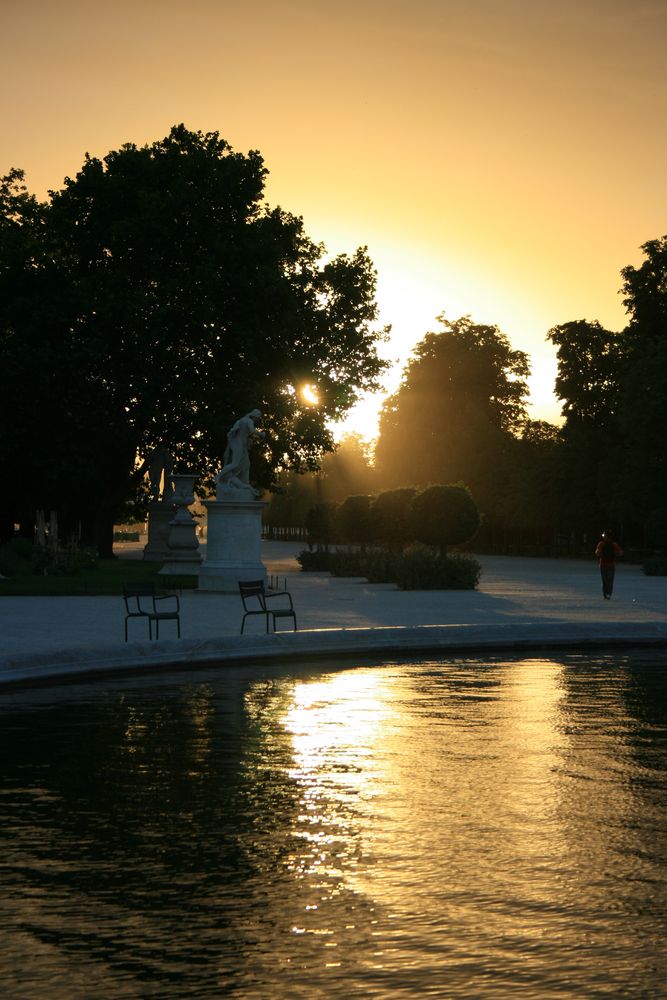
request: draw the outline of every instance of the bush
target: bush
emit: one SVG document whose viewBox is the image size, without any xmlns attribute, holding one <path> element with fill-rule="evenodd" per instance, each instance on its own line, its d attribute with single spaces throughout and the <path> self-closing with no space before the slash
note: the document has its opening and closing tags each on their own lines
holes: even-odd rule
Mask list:
<svg viewBox="0 0 667 1000">
<path fill-rule="evenodd" d="M 434 485 L 417 494 L 412 503 L 410 520 L 412 537 L 428 546 L 438 546 L 444 558 L 447 546 L 464 544 L 472 539 L 479 529 L 481 521 L 478 509 L 467 488 L 462 485 Z"/>
<path fill-rule="evenodd" d="M 366 578 L 370 583 L 395 583 L 403 590 L 464 589 L 475 589 L 479 582 L 481 567 L 475 558 L 462 555 L 443 557 L 434 549 L 416 545 L 403 553 L 394 552 L 383 549 L 373 549 L 362 552 L 358 549 L 340 549 L 332 553 L 303 552 L 296 558 L 304 571 L 330 571 L 334 576 Z"/>
<path fill-rule="evenodd" d="M 383 544 L 393 548 L 401 549 L 404 545 L 413 540 L 410 531 L 410 513 L 411 505 L 417 492 L 415 488 L 407 487 L 386 491 L 379 494 L 373 503 L 372 508 L 375 520 L 375 527 L 377 539 Z"/>
<path fill-rule="evenodd" d="M 368 495 L 354 495 L 348 497 L 338 505 L 335 518 L 337 531 L 341 539 L 345 542 L 365 546 L 372 543 L 375 533 L 375 519 L 373 514 L 372 505 L 373 498 Z"/>
<path fill-rule="evenodd" d="M 366 573 L 368 554 L 356 548 L 351 548 L 347 549 L 339 549 L 331 555 L 330 570 L 333 575 L 341 577 L 366 577 Z"/>
<path fill-rule="evenodd" d="M 305 525 L 309 539 L 318 546 L 324 546 L 325 549 L 336 540 L 336 531 L 335 524 L 337 504 L 330 502 L 317 504 L 308 511 L 305 517 Z"/>
<path fill-rule="evenodd" d="M 306 572 L 313 571 L 330 571 L 330 562 L 333 554 L 327 551 L 314 551 L 304 550 L 296 556 L 297 562 L 301 565 L 302 571 Z"/>
<path fill-rule="evenodd" d="M 399 564 L 397 577 L 394 581 L 402 590 L 473 590 L 478 586 L 481 571 L 480 564 L 472 557 L 460 555 L 445 557 L 431 549 L 415 547 L 404 553 Z"/>
<path fill-rule="evenodd" d="M 33 546 L 31 540 L 16 537 L 0 546 L 0 575 L 10 577 L 31 572 L 31 565 Z"/>
<path fill-rule="evenodd" d="M 124 541 L 127 542 L 139 542 L 141 537 L 139 530 L 128 530 L 120 529 L 113 532 L 113 540 L 120 542 Z"/>
<path fill-rule="evenodd" d="M 32 552 L 32 572 L 36 575 L 45 575 L 74 576 L 96 567 L 97 563 L 97 553 L 95 549 L 91 548 L 80 547 L 76 544 L 71 544 L 64 548 L 59 548 L 55 552 L 48 546 L 34 545 Z"/>
<path fill-rule="evenodd" d="M 663 555 L 659 555 L 646 558 L 643 563 L 643 570 L 645 575 L 654 576 L 667 576 L 667 554 Z"/>
<path fill-rule="evenodd" d="M 652 511 L 648 517 L 645 526 L 647 539 L 650 545 L 660 548 L 664 548 L 667 544 L 667 508 L 659 508 Z"/>
</svg>

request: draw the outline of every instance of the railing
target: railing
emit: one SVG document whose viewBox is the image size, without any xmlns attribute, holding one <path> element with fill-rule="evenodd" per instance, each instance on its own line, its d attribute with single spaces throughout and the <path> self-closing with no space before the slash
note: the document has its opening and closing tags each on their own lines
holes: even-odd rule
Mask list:
<svg viewBox="0 0 667 1000">
<path fill-rule="evenodd" d="M 267 540 L 286 541 L 306 541 L 308 536 L 307 530 L 303 527 L 278 527 L 270 525 L 263 525 L 263 538 Z"/>
</svg>

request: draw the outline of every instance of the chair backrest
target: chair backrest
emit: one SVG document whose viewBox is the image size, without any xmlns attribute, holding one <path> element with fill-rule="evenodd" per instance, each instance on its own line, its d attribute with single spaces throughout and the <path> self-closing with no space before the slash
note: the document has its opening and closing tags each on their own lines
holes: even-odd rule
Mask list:
<svg viewBox="0 0 667 1000">
<path fill-rule="evenodd" d="M 256 581 L 238 581 L 239 590 L 245 611 L 251 610 L 246 602 L 256 600 L 259 606 L 259 610 L 266 611 L 265 598 L 265 585 L 261 579 Z"/>
<path fill-rule="evenodd" d="M 123 584 L 123 596 L 128 614 L 145 614 L 149 613 L 145 606 L 142 606 L 141 598 L 154 598 L 156 592 L 154 583 L 146 583 L 141 582 L 132 584 Z"/>
</svg>

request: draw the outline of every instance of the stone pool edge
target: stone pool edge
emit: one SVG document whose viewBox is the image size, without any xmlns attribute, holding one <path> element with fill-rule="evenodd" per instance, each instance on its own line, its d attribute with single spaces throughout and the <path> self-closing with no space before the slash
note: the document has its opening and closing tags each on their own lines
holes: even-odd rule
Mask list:
<svg viewBox="0 0 667 1000">
<path fill-rule="evenodd" d="M 270 663 L 274 661 L 316 659 L 362 655 L 404 655 L 417 653 L 447 655 L 557 649 L 585 649 L 596 647 L 667 646 L 667 623 L 621 623 L 615 624 L 514 622 L 502 624 L 395 626 L 313 630 L 203 639 L 168 640 L 95 647 L 83 647 L 0 656 L 0 687 L 33 686 L 61 681 L 117 675 Z"/>
</svg>

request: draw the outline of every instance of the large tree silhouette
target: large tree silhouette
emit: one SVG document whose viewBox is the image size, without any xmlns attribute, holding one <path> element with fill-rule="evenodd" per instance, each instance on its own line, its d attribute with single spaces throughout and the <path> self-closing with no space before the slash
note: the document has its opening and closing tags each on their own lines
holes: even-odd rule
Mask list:
<svg viewBox="0 0 667 1000">
<path fill-rule="evenodd" d="M 440 315 L 440 331 L 428 333 L 417 346 L 405 370 L 398 391 L 387 400 L 382 413 L 376 455 L 378 475 L 384 484 L 397 486 L 463 482 L 468 485 L 481 508 L 487 511 L 493 506 L 505 477 L 516 434 L 525 418 L 526 380 L 529 371 L 527 354 L 513 349 L 504 334 L 495 326 L 476 324 L 468 316 L 451 321 Z"/>
<path fill-rule="evenodd" d="M 267 444 L 255 454 L 254 479 L 270 487 L 279 468 L 313 468 L 333 443 L 326 421 L 341 416 L 364 390 L 376 387 L 383 365 L 376 353 L 375 272 L 364 248 L 323 263 L 324 248 L 307 238 L 301 218 L 262 202 L 266 169 L 259 153 L 238 154 L 216 133 L 190 132 L 181 124 L 162 140 L 143 147 L 127 144 L 100 160 L 87 156 L 79 173 L 41 205 L 28 195 L 16 170 L 4 180 L 0 226 L 0 350 L 0 388 L 6 411 L 19 417 L 0 431 L 0 460 L 15 472 L 13 485 L 2 498 L 6 524 L 41 507 L 57 510 L 70 525 L 81 520 L 87 538 L 109 552 L 114 513 L 137 492 L 142 461 L 158 443 L 168 444 L 182 469 L 209 473 L 219 462 L 229 424 L 253 406 L 262 410 Z M 297 391 L 301 382 L 317 383 L 320 405 L 306 408 Z"/>
<path fill-rule="evenodd" d="M 571 496 L 571 527 L 594 532 L 606 523 L 623 532 L 627 540 L 642 544 L 645 525 L 655 511 L 663 507 L 667 486 L 667 454 L 664 431 L 667 415 L 667 237 L 643 244 L 644 259 L 639 267 L 628 266 L 622 270 L 624 303 L 630 320 L 621 334 L 606 330 L 597 322 L 582 320 L 559 325 L 548 333 L 558 350 L 558 375 L 555 388 L 563 403 L 565 423 L 562 429 L 557 490 L 561 497 Z"/>
</svg>

